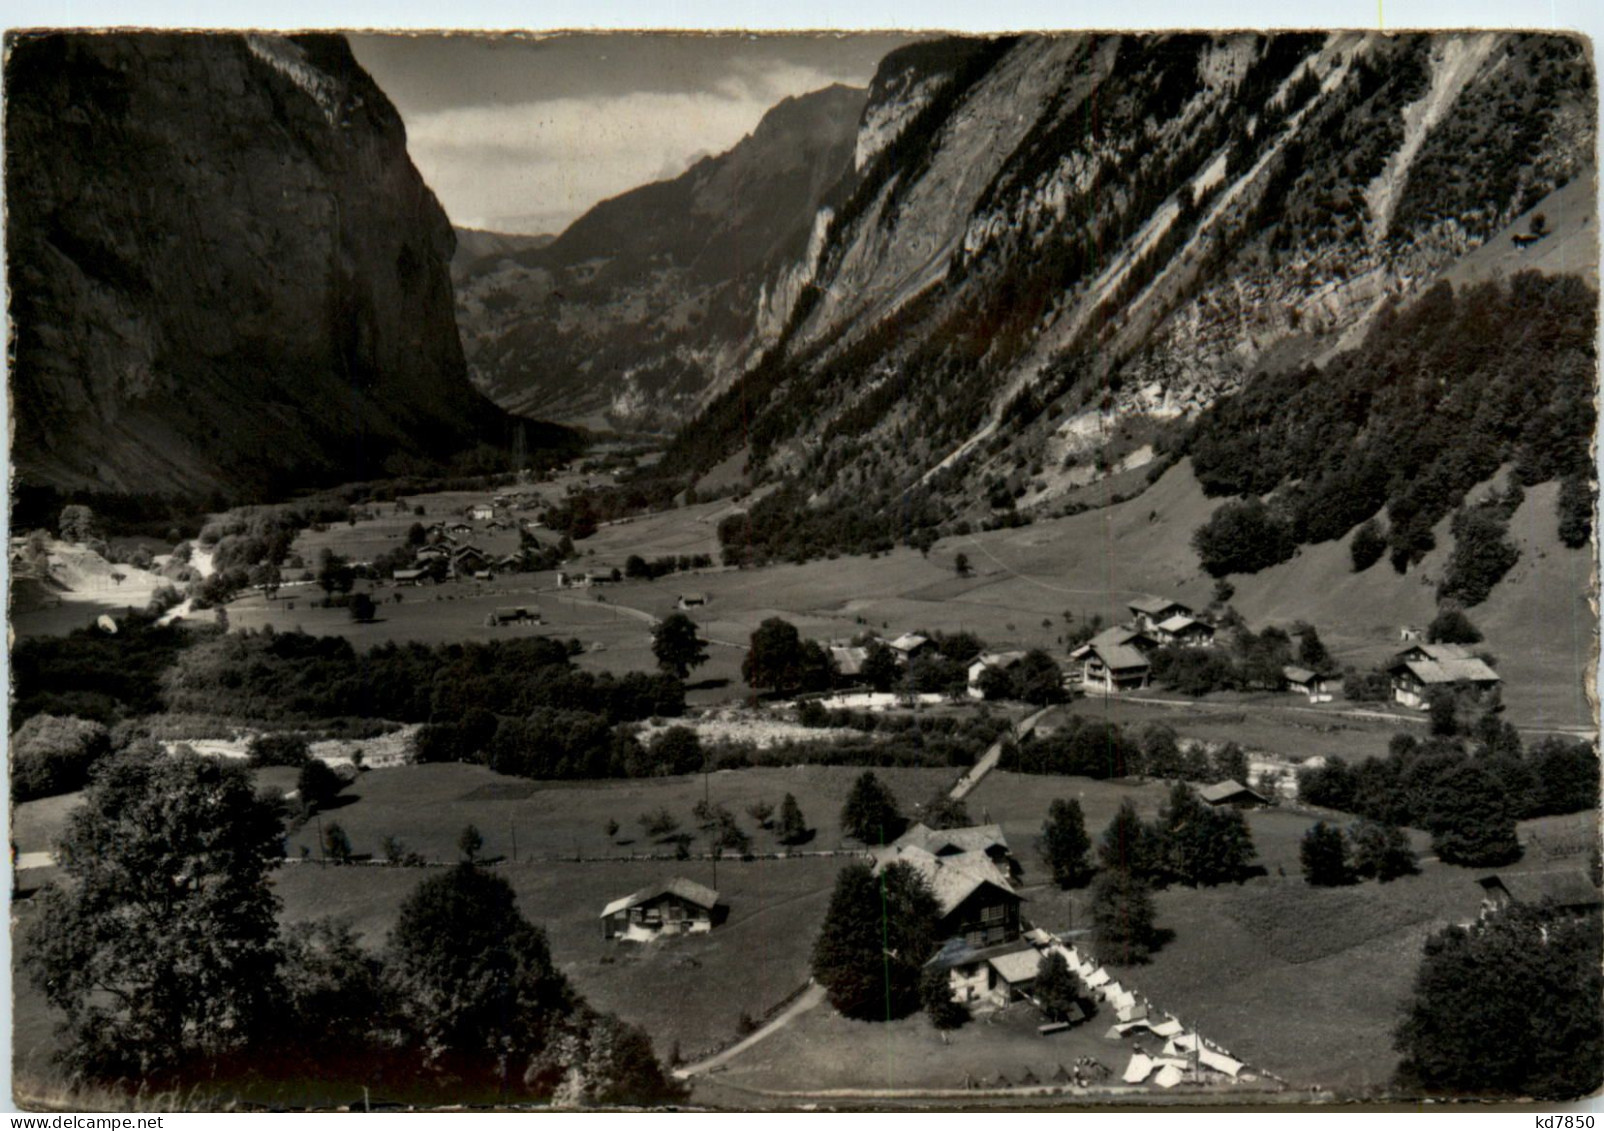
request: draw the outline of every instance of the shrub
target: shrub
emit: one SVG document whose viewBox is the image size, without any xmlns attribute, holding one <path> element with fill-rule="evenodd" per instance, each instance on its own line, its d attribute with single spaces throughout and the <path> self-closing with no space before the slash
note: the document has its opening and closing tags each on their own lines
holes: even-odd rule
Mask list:
<svg viewBox="0 0 1604 1131">
<path fill-rule="evenodd" d="M 309 758 L 309 744 L 305 735 L 297 733 L 276 732 L 253 736 L 247 746 L 247 754 L 252 766 L 277 766 L 300 767 L 306 764 Z"/>
<path fill-rule="evenodd" d="M 1192 543 L 1205 570 L 1217 578 L 1232 573 L 1252 573 L 1289 559 L 1296 550 L 1296 543 L 1289 526 L 1257 497 L 1242 501 L 1225 503 L 1215 510 L 1208 521 L 1194 532 Z"/>
<path fill-rule="evenodd" d="M 110 732 L 103 724 L 77 718 L 40 714 L 27 719 L 12 738 L 12 799 L 18 802 L 77 790 L 85 784 L 95 763 L 110 751 Z"/>
</svg>

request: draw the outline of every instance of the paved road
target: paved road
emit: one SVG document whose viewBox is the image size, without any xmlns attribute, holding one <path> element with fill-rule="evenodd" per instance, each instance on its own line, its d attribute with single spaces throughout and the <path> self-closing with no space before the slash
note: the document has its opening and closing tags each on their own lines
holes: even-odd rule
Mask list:
<svg viewBox="0 0 1604 1131">
<path fill-rule="evenodd" d="M 824 987 L 815 983 L 810 985 L 798 998 L 768 1022 L 739 1042 L 719 1053 L 695 1064 L 680 1067 L 674 1071 L 675 1078 L 684 1079 L 705 1073 L 723 1065 L 736 1056 L 789 1025 L 797 1017 L 815 1008 L 826 1000 Z"/>
</svg>

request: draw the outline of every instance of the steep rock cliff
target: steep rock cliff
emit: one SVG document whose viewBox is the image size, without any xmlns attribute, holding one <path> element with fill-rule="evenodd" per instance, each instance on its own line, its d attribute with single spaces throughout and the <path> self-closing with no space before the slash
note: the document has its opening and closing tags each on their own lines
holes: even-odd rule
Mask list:
<svg viewBox="0 0 1604 1131">
<path fill-rule="evenodd" d="M 782 279 L 805 255 L 818 210 L 851 163 L 864 90 L 837 86 L 778 103 L 751 134 L 725 154 L 700 160 L 677 179 L 648 185 L 597 205 L 548 245 L 485 259 L 458 274 L 458 311 L 473 380 L 509 409 L 569 420 L 634 427 L 672 426 L 738 375 L 753 351 L 770 289 L 794 300 Z"/>
<path fill-rule="evenodd" d="M 183 495 L 272 493 L 321 481 L 365 477 L 448 456 L 481 441 L 505 443 L 510 421 L 467 382 L 447 274 L 454 236 L 440 207 L 409 161 L 399 115 L 338 37 L 151 34 L 47 34 L 13 38 L 6 70 L 6 183 L 13 352 L 13 457 L 20 484 Z"/>
<path fill-rule="evenodd" d="M 816 220 L 826 234 L 766 290 L 769 353 L 680 436 L 663 467 L 693 474 L 745 447 L 754 476 L 790 479 L 816 507 L 846 502 L 932 516 L 988 518 L 995 509 L 1052 510 L 1107 473 L 1142 466 L 1168 428 L 1238 390 L 1255 372 L 1318 363 L 1358 344 L 1383 308 L 1414 296 L 1491 238 L 1510 239 L 1509 225 L 1560 187 L 1590 177 L 1595 79 L 1585 43 L 1572 37 L 1518 33 L 1039 36 L 922 44 L 888 55 L 872 86 L 852 169 Z M 1550 239 L 1592 238 L 1580 214 Z"/>
</svg>

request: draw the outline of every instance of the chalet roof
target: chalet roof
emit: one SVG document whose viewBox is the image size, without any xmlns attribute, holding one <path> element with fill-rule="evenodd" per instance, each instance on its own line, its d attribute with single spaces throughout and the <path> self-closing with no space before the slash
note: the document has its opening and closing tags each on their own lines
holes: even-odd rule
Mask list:
<svg viewBox="0 0 1604 1131">
<path fill-rule="evenodd" d="M 893 863 L 906 863 L 920 873 L 929 884 L 936 898 L 942 918 L 949 915 L 981 887 L 991 885 L 1019 902 L 1024 898 L 1013 890 L 1007 879 L 983 852 L 969 852 L 947 856 L 938 856 L 919 846 L 892 846 L 871 850 L 877 873 Z"/>
<path fill-rule="evenodd" d="M 392 572 L 392 580 L 415 580 L 424 576 L 428 572 L 423 569 L 412 568 L 414 569 L 397 569 Z"/>
<path fill-rule="evenodd" d="M 1222 782 L 1202 788 L 1198 792 L 1201 799 L 1210 804 L 1219 804 L 1236 797 L 1246 795 L 1256 799 L 1261 802 L 1266 800 L 1261 794 L 1238 782 L 1229 779 Z"/>
<path fill-rule="evenodd" d="M 906 633 L 889 642 L 889 646 L 898 651 L 908 653 L 930 643 L 929 638 L 917 633 Z"/>
<path fill-rule="evenodd" d="M 1194 628 L 1210 635 L 1214 634 L 1214 629 L 1205 623 L 1187 615 L 1175 615 L 1157 624 L 1157 629 L 1169 633 L 1174 634 Z"/>
<path fill-rule="evenodd" d="M 1102 642 L 1095 638 L 1071 653 L 1070 658 L 1074 660 L 1083 660 L 1093 654 L 1097 655 L 1111 671 L 1122 671 L 1146 669 L 1150 666 L 1149 662 L 1140 650 L 1130 644 Z"/>
<path fill-rule="evenodd" d="M 1189 607 L 1176 600 L 1146 595 L 1130 601 L 1127 607 L 1137 612 L 1153 616 L 1163 613 L 1171 609 L 1178 609 L 1185 613 L 1192 612 Z"/>
<path fill-rule="evenodd" d="M 1548 901 L 1559 907 L 1589 907 L 1604 904 L 1604 896 L 1585 872 L 1576 869 L 1494 874 L 1482 878 L 1478 881 L 1488 892 L 1501 887 L 1513 901 L 1536 906 Z"/>
<path fill-rule="evenodd" d="M 613 901 L 604 908 L 599 917 L 604 918 L 623 910 L 652 901 L 666 894 L 675 895 L 693 905 L 710 910 L 718 903 L 719 895 L 716 891 L 696 882 L 680 877 L 674 877 L 667 881 L 646 887 L 632 894 Z"/>
<path fill-rule="evenodd" d="M 893 843 L 892 847 L 917 847 L 937 856 L 976 852 L 986 852 L 995 847 L 1008 851 L 1008 844 L 1000 826 L 995 824 L 939 830 L 934 830 L 920 822 L 914 824 Z"/>
<path fill-rule="evenodd" d="M 1306 684 L 1317 678 L 1316 673 L 1308 669 L 1294 665 L 1283 666 L 1282 674 L 1289 682 L 1299 684 Z"/>
<path fill-rule="evenodd" d="M 1476 658 L 1468 646 L 1457 644 L 1440 643 L 1434 644 L 1416 643 L 1398 654 L 1398 659 L 1428 659 L 1438 661 L 1460 660 Z"/>
<path fill-rule="evenodd" d="M 828 650 L 836 662 L 838 671 L 844 676 L 853 676 L 861 674 L 863 666 L 868 656 L 868 648 L 853 646 L 831 646 Z"/>
<path fill-rule="evenodd" d="M 1033 948 L 1028 950 L 1020 950 L 990 958 L 988 963 L 1004 981 L 1012 985 L 1032 981 L 1038 976 L 1041 960 L 1041 954 Z"/>
<path fill-rule="evenodd" d="M 1395 672 L 1405 668 L 1424 685 L 1445 685 L 1461 682 L 1480 684 L 1501 682 L 1501 677 L 1481 659 L 1475 657 L 1467 659 L 1448 659 L 1439 661 L 1434 659 L 1402 660 L 1394 663 L 1388 671 Z"/>
<path fill-rule="evenodd" d="M 971 674 L 975 674 L 977 668 L 995 667 L 1001 669 L 1007 669 L 1021 662 L 1027 653 L 1021 650 L 999 652 L 982 652 L 971 662 L 968 669 Z"/>
</svg>

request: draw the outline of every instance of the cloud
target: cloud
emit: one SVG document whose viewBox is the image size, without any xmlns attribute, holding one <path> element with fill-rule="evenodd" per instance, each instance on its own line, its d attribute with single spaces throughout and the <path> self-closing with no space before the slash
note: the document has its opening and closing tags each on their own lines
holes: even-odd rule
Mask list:
<svg viewBox="0 0 1604 1131">
<path fill-rule="evenodd" d="M 684 170 L 699 155 L 727 151 L 755 128 L 766 111 L 781 99 L 828 86 L 839 78 L 816 68 L 784 64 L 763 67 L 734 60 L 728 72 L 706 90 L 688 93 L 638 92 L 450 108 L 410 115 L 407 122 L 409 154 L 453 220 L 548 217 L 563 226 L 599 201 Z"/>
</svg>

